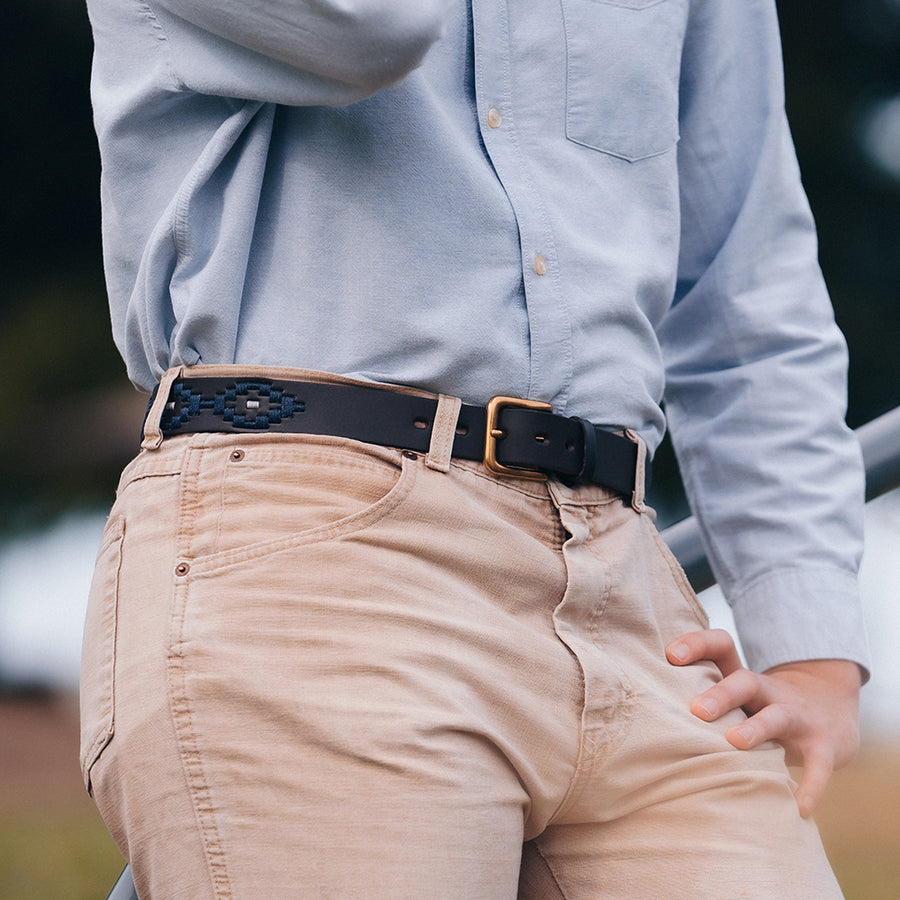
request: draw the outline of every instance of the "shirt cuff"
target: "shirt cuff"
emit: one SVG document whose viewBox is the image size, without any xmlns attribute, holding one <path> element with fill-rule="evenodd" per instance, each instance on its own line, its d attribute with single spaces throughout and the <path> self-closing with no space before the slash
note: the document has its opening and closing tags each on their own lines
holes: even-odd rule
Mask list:
<svg viewBox="0 0 900 900">
<path fill-rule="evenodd" d="M 826 569 L 794 569 L 774 572 L 757 579 L 730 599 L 736 626 L 749 668 L 759 672 L 784 663 L 818 659 L 843 659 L 855 662 L 862 668 L 863 684 L 870 678 L 870 657 L 856 577 L 842 570 Z"/>
</svg>

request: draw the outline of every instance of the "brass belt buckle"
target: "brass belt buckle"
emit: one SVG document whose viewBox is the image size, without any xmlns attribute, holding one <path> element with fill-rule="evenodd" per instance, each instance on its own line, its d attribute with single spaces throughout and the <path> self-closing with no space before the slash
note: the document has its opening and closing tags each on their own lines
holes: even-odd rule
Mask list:
<svg viewBox="0 0 900 900">
<path fill-rule="evenodd" d="M 504 396 L 495 396 L 489 400 L 486 406 L 486 420 L 484 454 L 483 463 L 490 471 L 498 475 L 540 481 L 546 481 L 548 476 L 537 470 L 505 465 L 496 459 L 497 442 L 505 436 L 505 432 L 499 427 L 498 418 L 501 408 L 514 407 L 552 412 L 552 408 L 549 403 Z"/>
</svg>

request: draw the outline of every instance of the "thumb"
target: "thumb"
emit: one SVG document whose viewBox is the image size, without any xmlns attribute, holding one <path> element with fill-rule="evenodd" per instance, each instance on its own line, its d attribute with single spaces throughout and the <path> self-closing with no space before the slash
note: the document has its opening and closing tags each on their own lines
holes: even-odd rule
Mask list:
<svg viewBox="0 0 900 900">
<path fill-rule="evenodd" d="M 833 773 L 834 768 L 831 762 L 821 757 L 811 757 L 804 760 L 802 775 L 794 795 L 802 818 L 808 818 L 820 803 L 825 794 L 828 783 Z"/>
</svg>

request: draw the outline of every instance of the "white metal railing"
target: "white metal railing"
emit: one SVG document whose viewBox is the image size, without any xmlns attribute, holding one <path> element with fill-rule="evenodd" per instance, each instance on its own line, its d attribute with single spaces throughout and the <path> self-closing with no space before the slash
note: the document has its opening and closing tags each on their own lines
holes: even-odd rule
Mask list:
<svg viewBox="0 0 900 900">
<path fill-rule="evenodd" d="M 900 406 L 858 428 L 855 432 L 861 444 L 866 473 L 866 501 L 871 500 L 900 486 Z M 662 535 L 684 569 L 695 591 L 699 592 L 717 583 L 712 571 L 702 544 L 698 525 L 695 518 L 691 516 L 663 530 Z"/>
</svg>

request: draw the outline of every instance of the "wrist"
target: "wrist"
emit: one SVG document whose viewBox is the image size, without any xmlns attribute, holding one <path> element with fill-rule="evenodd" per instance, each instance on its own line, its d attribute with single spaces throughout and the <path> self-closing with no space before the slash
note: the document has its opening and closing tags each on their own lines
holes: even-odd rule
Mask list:
<svg viewBox="0 0 900 900">
<path fill-rule="evenodd" d="M 862 668 L 854 661 L 839 659 L 816 659 L 797 661 L 781 664 L 766 670 L 765 674 L 783 678 L 790 681 L 802 681 L 812 678 L 827 682 L 836 689 L 857 694 L 862 686 L 865 678 Z"/>
</svg>

